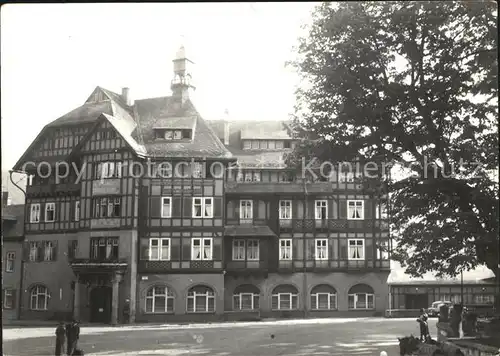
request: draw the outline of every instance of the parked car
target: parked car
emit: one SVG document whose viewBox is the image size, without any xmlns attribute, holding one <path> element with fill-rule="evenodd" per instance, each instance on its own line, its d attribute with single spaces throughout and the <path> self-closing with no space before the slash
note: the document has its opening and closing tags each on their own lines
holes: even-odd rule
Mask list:
<svg viewBox="0 0 500 356">
<path fill-rule="evenodd" d="M 436 301 L 431 304 L 431 305 L 427 310 L 427 314 L 431 317 L 435 317 L 439 316 L 439 311 L 441 306 L 444 305 L 450 307 L 452 306 L 452 302 L 448 301 Z"/>
</svg>

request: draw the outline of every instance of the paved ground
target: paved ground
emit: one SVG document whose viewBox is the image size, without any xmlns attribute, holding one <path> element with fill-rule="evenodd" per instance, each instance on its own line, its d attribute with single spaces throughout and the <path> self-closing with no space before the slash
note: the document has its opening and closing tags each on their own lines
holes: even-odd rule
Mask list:
<svg viewBox="0 0 500 356">
<path fill-rule="evenodd" d="M 414 318 L 404 319 L 362 318 L 358 319 L 328 319 L 293 321 L 177 326 L 133 326 L 113 328 L 109 327 L 83 327 L 79 345 L 87 354 L 96 356 L 193 355 L 222 356 L 228 355 L 249 356 L 265 356 L 334 355 L 338 356 L 357 355 L 370 355 L 379 356 L 381 351 L 386 351 L 389 356 L 398 356 L 399 352 L 397 337 L 418 333 L 418 326 Z M 54 355 L 54 328 L 44 328 L 32 329 L 3 329 L 3 355 L 14 356 Z M 435 321 L 430 321 L 431 332 L 435 338 Z"/>
</svg>

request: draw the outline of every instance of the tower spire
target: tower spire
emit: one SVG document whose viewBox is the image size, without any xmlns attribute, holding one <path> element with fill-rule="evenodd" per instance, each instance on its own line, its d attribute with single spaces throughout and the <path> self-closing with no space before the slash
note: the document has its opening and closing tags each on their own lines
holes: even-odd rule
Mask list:
<svg viewBox="0 0 500 356">
<path fill-rule="evenodd" d="M 174 77 L 171 82 L 171 88 L 173 97 L 180 99 L 183 105 L 189 97 L 190 91 L 195 89 L 192 83 L 191 67 L 194 63 L 186 57 L 186 52 L 185 47 L 182 45 L 177 51 L 173 63 Z"/>
</svg>

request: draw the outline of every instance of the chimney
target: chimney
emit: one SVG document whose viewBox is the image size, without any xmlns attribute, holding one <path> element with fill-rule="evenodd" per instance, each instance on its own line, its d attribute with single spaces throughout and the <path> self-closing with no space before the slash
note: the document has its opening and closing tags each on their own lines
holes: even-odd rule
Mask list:
<svg viewBox="0 0 500 356">
<path fill-rule="evenodd" d="M 8 192 L 6 191 L 2 191 L 2 207 L 7 207 L 5 206 L 9 205 L 9 199 Z"/>
<path fill-rule="evenodd" d="M 230 126 L 230 119 L 228 110 L 226 108 L 225 113 L 225 118 L 223 122 L 224 124 L 224 137 L 223 135 L 224 140 L 223 141 L 224 145 L 229 145 Z"/>
<path fill-rule="evenodd" d="M 128 87 L 124 87 L 123 89 L 122 87 L 122 98 L 124 102 L 125 102 L 127 106 L 131 106 L 133 105 L 133 101 L 132 101 L 130 93 L 130 89 Z"/>
</svg>

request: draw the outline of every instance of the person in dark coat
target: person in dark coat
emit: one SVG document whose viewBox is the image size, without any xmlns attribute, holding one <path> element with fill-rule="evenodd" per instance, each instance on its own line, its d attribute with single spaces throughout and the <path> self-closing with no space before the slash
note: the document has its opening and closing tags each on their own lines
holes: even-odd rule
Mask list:
<svg viewBox="0 0 500 356">
<path fill-rule="evenodd" d="M 65 325 L 66 341 L 67 341 L 66 346 L 66 352 L 68 356 L 71 356 L 72 337 L 72 331 L 73 325 L 72 323 L 68 323 Z"/>
<path fill-rule="evenodd" d="M 428 325 L 428 316 L 424 309 L 420 309 L 421 314 L 417 320 L 420 326 L 420 341 L 427 341 L 430 336 Z"/>
<path fill-rule="evenodd" d="M 67 334 L 67 344 L 68 342 L 67 351 L 67 355 L 69 356 L 73 355 L 74 351 L 76 350 L 78 341 L 79 339 L 80 331 L 80 327 L 78 321 L 74 320 L 73 321 L 73 322 L 67 326 L 66 330 Z"/>
<path fill-rule="evenodd" d="M 56 342 L 55 355 L 59 356 L 63 355 L 66 338 L 66 333 L 63 322 L 60 322 L 55 331 L 56 338 Z"/>
</svg>

